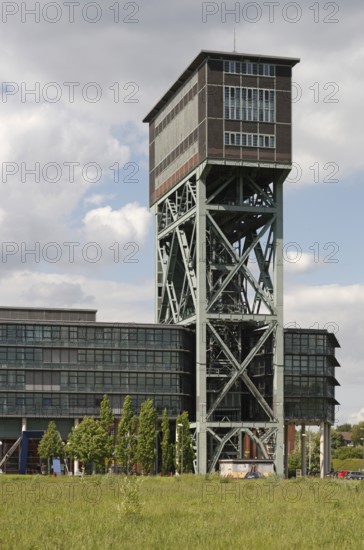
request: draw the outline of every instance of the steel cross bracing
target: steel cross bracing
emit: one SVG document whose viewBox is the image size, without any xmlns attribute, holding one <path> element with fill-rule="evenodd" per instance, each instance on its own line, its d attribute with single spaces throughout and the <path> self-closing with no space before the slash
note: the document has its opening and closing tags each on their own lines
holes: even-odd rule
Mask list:
<svg viewBox="0 0 364 550">
<path fill-rule="evenodd" d="M 244 439 L 249 438 L 256 446 L 260 458 L 274 458 L 278 473 L 283 470 L 283 367 L 282 270 L 282 184 L 289 170 L 257 167 L 215 166 L 205 164 L 191 174 L 157 203 L 157 322 L 178 323 L 196 328 L 196 421 L 192 424 L 195 434 L 198 472 L 213 471 L 220 458 L 244 458 Z M 268 353 L 269 361 L 263 381 L 255 376 L 263 349 Z"/>
<path fill-rule="evenodd" d="M 159 307 L 159 322 L 170 323 L 176 323 L 182 320 L 189 312 L 193 312 L 196 306 L 196 290 L 197 286 L 196 275 L 194 267 L 195 259 L 196 209 L 196 184 L 193 179 L 186 181 L 184 185 L 168 196 L 158 208 L 157 223 L 157 250 L 158 254 L 157 263 L 162 276 L 161 297 Z"/>
</svg>

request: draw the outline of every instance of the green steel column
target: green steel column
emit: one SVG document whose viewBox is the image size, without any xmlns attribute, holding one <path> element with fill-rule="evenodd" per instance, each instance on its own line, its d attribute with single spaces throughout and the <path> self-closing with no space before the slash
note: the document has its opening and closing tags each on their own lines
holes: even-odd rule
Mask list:
<svg viewBox="0 0 364 550">
<path fill-rule="evenodd" d="M 274 413 L 278 423 L 277 437 L 276 442 L 276 457 L 275 462 L 277 474 L 283 476 L 284 474 L 284 344 L 283 321 L 283 183 L 280 177 L 275 184 L 276 221 L 275 224 L 275 246 L 274 269 L 274 301 L 277 312 L 277 325 L 276 330 L 274 355 L 273 406 Z"/>
<path fill-rule="evenodd" d="M 196 443 L 197 447 L 197 473 L 204 475 L 207 471 L 206 398 L 206 347 L 207 343 L 206 326 L 206 311 L 207 307 L 206 296 L 206 184 L 204 179 L 198 177 L 196 190 L 197 198 L 197 211 L 196 260 L 197 295 L 196 312 L 196 425 L 197 439 Z"/>
</svg>

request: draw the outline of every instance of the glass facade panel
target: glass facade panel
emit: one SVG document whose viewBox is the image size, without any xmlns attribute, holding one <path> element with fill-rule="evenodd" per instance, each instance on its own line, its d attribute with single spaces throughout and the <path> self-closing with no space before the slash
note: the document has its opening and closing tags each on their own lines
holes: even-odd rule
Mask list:
<svg viewBox="0 0 364 550">
<path fill-rule="evenodd" d="M 334 353 L 335 348 L 332 342 L 332 335 L 326 331 L 288 329 L 285 333 L 285 386 L 284 390 L 285 400 L 285 414 L 286 420 L 316 422 L 326 421 L 332 423 L 334 422 L 335 383 L 333 362 L 335 362 Z"/>
<path fill-rule="evenodd" d="M 193 360 L 194 352 L 193 333 L 181 327 L 172 327 L 129 325 L 112 326 L 98 323 L 93 326 L 77 325 L 61 325 L 54 322 L 27 324 L 2 322 L 0 326 L 0 416 L 18 416 L 81 417 L 85 415 L 98 415 L 100 401 L 104 393 L 108 394 L 116 415 L 120 415 L 123 401 L 127 394 L 131 394 L 136 410 L 146 398 L 152 398 L 160 414 L 166 406 L 169 416 L 177 415 L 183 410 L 193 411 Z"/>
<path fill-rule="evenodd" d="M 193 333 L 181 327 L 126 324 L 115 325 L 98 323 L 90 325 L 50 322 L 21 323 L 14 322 L 0 322 L 0 416 L 14 416 L 79 417 L 99 414 L 98 403 L 104 393 L 108 394 L 116 415 L 120 415 L 124 397 L 130 393 L 136 410 L 146 398 L 152 398 L 160 413 L 166 407 L 170 417 L 186 409 L 193 414 L 195 397 L 194 362 L 194 342 Z M 288 329 L 285 333 L 285 415 L 288 420 L 331 421 L 334 409 L 336 360 L 334 355 L 337 342 L 328 331 Z M 249 375 L 264 399 L 270 404 L 272 393 L 272 350 L 268 341 L 249 368 Z M 257 413 L 253 409 L 257 406 L 249 397 L 249 392 L 240 380 L 234 391 L 230 391 L 217 410 L 215 416 L 233 418 L 240 415 L 243 407 L 247 417 Z M 244 91 L 247 109 L 256 110 L 262 96 Z M 208 398 L 214 399 L 213 379 Z"/>
</svg>

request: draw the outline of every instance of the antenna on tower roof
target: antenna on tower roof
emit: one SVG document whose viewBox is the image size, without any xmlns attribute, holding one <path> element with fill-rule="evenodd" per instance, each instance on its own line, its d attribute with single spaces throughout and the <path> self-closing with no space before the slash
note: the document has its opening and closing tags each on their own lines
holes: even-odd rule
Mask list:
<svg viewBox="0 0 364 550">
<path fill-rule="evenodd" d="M 234 47 L 233 51 L 235 54 L 236 50 L 236 29 L 234 26 Z"/>
</svg>

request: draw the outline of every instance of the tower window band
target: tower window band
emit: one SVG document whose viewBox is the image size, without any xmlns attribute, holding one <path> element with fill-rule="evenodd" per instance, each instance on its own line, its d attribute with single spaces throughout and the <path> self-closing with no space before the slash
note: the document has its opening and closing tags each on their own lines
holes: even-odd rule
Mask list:
<svg viewBox="0 0 364 550">
<path fill-rule="evenodd" d="M 234 61 L 224 61 L 224 69 L 225 73 L 241 74 L 250 75 L 255 75 L 271 77 L 275 77 L 275 65 L 259 63 L 244 62 Z"/>
<path fill-rule="evenodd" d="M 253 147 L 266 148 L 275 149 L 275 136 L 271 135 L 256 134 L 248 133 L 225 132 L 224 137 L 224 141 L 225 145 L 229 145 L 245 147 Z"/>
<path fill-rule="evenodd" d="M 275 123 L 275 90 L 255 88 L 245 88 L 225 86 L 224 97 L 224 109 L 225 119 L 234 120 L 268 122 Z"/>
</svg>

